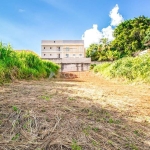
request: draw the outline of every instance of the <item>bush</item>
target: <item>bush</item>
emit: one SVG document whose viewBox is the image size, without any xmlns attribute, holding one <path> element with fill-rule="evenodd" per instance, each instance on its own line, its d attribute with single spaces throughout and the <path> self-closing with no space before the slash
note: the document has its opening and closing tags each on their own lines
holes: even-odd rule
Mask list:
<svg viewBox="0 0 150 150">
<path fill-rule="evenodd" d="M 95 64 L 91 64 L 90 66 L 90 70 L 91 70 L 97 65 Z"/>
<path fill-rule="evenodd" d="M 94 69 L 95 74 L 96 73 L 100 72 L 104 72 L 106 68 L 110 66 L 110 63 L 107 62 L 107 63 L 100 64 L 95 66 Z"/>
<path fill-rule="evenodd" d="M 29 51 L 19 51 L 21 52 L 15 51 L 13 50 L 10 45 L 8 45 L 6 46 L 1 43 L 0 44 L 0 83 L 1 83 L 13 80 L 14 78 L 21 79 L 29 79 L 44 78 L 48 77 L 51 71 L 52 72 L 57 73 L 59 69 L 59 66 L 56 64 L 52 63 L 52 62 L 40 59 L 40 57 L 34 53 Z"/>
<path fill-rule="evenodd" d="M 124 78 L 130 80 L 142 81 L 146 82 L 150 82 L 150 55 L 145 55 L 134 58 L 132 57 L 123 58 L 116 61 L 111 64 L 109 63 L 101 64 L 94 67 L 94 70 L 95 72 L 99 72 L 106 76 L 108 76 L 112 78 Z"/>
<path fill-rule="evenodd" d="M 120 54 L 122 53 L 113 49 L 110 49 L 110 46 L 107 45 L 108 48 L 106 48 L 101 44 L 102 45 L 95 44 L 91 44 L 90 46 L 86 51 L 86 57 L 91 57 L 91 60 L 94 61 L 111 61 L 119 59 L 123 57 L 125 57 Z"/>
</svg>

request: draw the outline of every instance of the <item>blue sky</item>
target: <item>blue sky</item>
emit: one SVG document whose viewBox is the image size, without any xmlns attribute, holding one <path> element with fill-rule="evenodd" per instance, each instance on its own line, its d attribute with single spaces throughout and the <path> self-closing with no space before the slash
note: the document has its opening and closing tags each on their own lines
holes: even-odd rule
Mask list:
<svg viewBox="0 0 150 150">
<path fill-rule="evenodd" d="M 4 43 L 10 43 L 14 49 L 29 49 L 34 51 L 40 55 L 40 48 L 41 40 L 46 39 L 44 40 L 61 39 L 80 39 L 85 31 L 93 26 L 93 24 L 97 24 L 99 31 L 111 24 L 111 20 L 109 16 L 110 11 L 114 8 L 117 3 L 119 7 L 119 12 L 125 20 L 140 16 L 141 15 L 145 15 L 146 17 L 150 17 L 150 10 L 149 8 L 150 4 L 150 0 L 143 0 L 145 1 L 139 0 L 1 0 L 0 7 L 0 40 Z"/>
</svg>

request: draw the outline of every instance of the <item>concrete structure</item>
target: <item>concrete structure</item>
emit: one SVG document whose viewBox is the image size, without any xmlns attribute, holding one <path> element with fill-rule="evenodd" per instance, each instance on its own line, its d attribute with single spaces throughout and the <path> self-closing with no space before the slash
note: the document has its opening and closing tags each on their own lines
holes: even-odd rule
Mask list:
<svg viewBox="0 0 150 150">
<path fill-rule="evenodd" d="M 83 40 L 42 40 L 41 45 L 41 57 L 45 59 L 50 59 L 67 58 L 83 58 L 85 57 L 84 42 Z"/>
<path fill-rule="evenodd" d="M 89 70 L 89 69 L 91 62 L 91 58 L 61 58 L 63 59 L 58 59 L 50 60 L 60 65 L 61 67 L 61 72 L 77 71 L 84 71 Z"/>
<path fill-rule="evenodd" d="M 44 59 L 50 60 L 60 65 L 61 66 L 61 70 L 62 72 L 77 71 L 84 71 L 89 70 L 90 65 L 91 61 L 91 58 L 85 58 L 84 40 L 43 40 L 41 43 L 41 58 Z"/>
</svg>

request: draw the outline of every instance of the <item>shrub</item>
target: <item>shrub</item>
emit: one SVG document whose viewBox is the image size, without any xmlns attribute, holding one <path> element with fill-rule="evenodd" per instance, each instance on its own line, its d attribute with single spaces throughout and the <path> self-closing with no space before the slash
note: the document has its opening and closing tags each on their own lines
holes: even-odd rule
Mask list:
<svg viewBox="0 0 150 150">
<path fill-rule="evenodd" d="M 112 78 L 124 78 L 130 80 L 142 81 L 146 82 L 150 82 L 150 55 L 146 54 L 148 55 L 145 55 L 133 58 L 134 57 L 129 57 L 120 59 L 112 63 L 113 64 L 107 63 L 101 64 L 94 67 L 94 71 L 96 72 L 100 72 L 102 74 L 106 76 L 108 76 Z"/>
<path fill-rule="evenodd" d="M 52 62 L 40 59 L 40 57 L 34 53 L 29 51 L 19 51 L 21 52 L 15 51 L 13 50 L 10 45 L 8 45 L 6 46 L 1 43 L 0 44 L 0 83 L 13 80 L 14 78 L 21 79 L 29 79 L 44 78 L 48 77 L 51 71 L 52 72 L 57 73 L 59 69 L 59 66 L 56 64 L 52 63 Z"/>
<path fill-rule="evenodd" d="M 90 70 L 91 70 L 97 65 L 95 64 L 91 64 L 90 66 Z"/>
</svg>

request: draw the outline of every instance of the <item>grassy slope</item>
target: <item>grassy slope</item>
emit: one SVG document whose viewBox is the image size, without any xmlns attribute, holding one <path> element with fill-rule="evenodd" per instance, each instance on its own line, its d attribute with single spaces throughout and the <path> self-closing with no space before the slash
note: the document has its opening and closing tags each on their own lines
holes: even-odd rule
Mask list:
<svg viewBox="0 0 150 150">
<path fill-rule="evenodd" d="M 130 80 L 139 81 L 150 82 L 150 55 L 145 55 L 134 58 L 132 57 L 125 58 L 118 60 L 111 64 L 112 63 L 107 63 L 98 65 L 94 67 L 94 72 L 99 72 L 106 76 L 113 78 L 124 78 Z"/>
<path fill-rule="evenodd" d="M 0 44 L 0 83 L 2 83 L 10 81 L 16 78 L 19 79 L 29 79 L 44 78 L 49 76 L 50 72 L 52 72 L 57 73 L 59 66 L 49 61 L 44 60 L 40 59 L 37 55 L 32 52 L 28 51 L 22 51 L 18 52 L 13 50 L 10 45 L 6 46 L 4 46 L 1 42 Z"/>
</svg>

